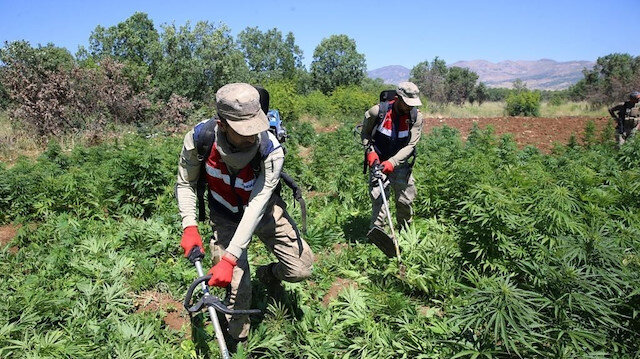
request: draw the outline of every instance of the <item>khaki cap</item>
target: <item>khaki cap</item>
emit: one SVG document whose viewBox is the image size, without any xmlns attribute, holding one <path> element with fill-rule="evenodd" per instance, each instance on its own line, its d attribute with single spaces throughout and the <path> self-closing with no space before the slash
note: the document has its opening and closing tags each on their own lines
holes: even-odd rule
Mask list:
<svg viewBox="0 0 640 359">
<path fill-rule="evenodd" d="M 398 84 L 398 88 L 396 91 L 398 95 L 402 97 L 403 101 L 410 106 L 421 106 L 422 104 L 419 95 L 419 89 L 414 83 L 410 82 L 402 82 Z"/>
<path fill-rule="evenodd" d="M 257 90 L 251 85 L 244 83 L 232 83 L 224 86 L 219 89 L 216 94 L 216 104 L 217 112 L 220 117 L 224 118 L 234 131 L 243 136 L 251 136 L 267 130 L 269 126 L 268 120 L 261 108 L 259 94 Z"/>
</svg>

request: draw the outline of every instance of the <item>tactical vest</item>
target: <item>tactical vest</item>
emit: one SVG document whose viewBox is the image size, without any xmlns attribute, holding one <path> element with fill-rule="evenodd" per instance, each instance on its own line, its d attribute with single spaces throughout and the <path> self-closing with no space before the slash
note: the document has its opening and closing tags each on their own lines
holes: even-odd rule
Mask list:
<svg viewBox="0 0 640 359">
<path fill-rule="evenodd" d="M 231 219 L 237 221 L 241 219 L 245 208 L 249 202 L 249 198 L 261 169 L 261 164 L 272 152 L 281 147 L 277 139 L 267 131 L 260 133 L 260 144 L 256 156 L 243 168 L 236 173 L 232 173 L 223 161 L 214 138 L 209 142 L 211 147 L 209 151 L 198 149 L 198 154 L 209 153 L 198 160 L 202 162 L 200 178 L 206 186 L 209 206 L 210 211 L 222 214 Z M 194 141 L 198 146 L 203 142 L 201 136 L 212 136 L 215 131 L 215 118 L 197 125 L 194 129 Z M 202 210 L 204 209 L 203 201 L 199 199 L 200 217 L 203 221 L 204 214 Z M 199 192 L 203 190 L 205 186 L 198 184 Z M 198 197 L 203 199 L 204 195 L 199 193 Z"/>
<path fill-rule="evenodd" d="M 393 110 L 393 105 L 396 100 L 381 102 L 377 123 L 374 127 L 372 136 L 374 149 L 378 154 L 382 162 L 395 155 L 398 151 L 409 144 L 411 128 L 415 122 L 417 114 L 417 109 L 413 108 L 411 112 L 407 114 L 396 114 Z"/>
</svg>

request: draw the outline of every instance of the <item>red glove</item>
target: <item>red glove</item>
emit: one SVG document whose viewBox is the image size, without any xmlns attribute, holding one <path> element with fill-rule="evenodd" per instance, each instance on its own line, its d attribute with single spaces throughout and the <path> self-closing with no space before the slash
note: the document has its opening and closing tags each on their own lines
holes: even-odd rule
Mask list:
<svg viewBox="0 0 640 359">
<path fill-rule="evenodd" d="M 373 150 L 372 150 L 366 156 L 369 167 L 372 167 L 375 163 L 376 161 L 379 162 L 379 157 L 377 153 Z"/>
<path fill-rule="evenodd" d="M 234 259 L 228 257 L 230 256 L 224 255 L 218 263 L 211 268 L 208 273 L 212 275 L 212 278 L 208 282 L 208 286 L 226 287 L 229 285 L 232 279 L 233 269 L 238 262 Z"/>
<path fill-rule="evenodd" d="M 385 161 L 381 163 L 382 167 L 382 172 L 386 174 L 392 173 L 394 169 L 394 165 L 389 161 Z"/>
<path fill-rule="evenodd" d="M 204 255 L 202 239 L 198 231 L 197 226 L 189 226 L 184 229 L 180 245 L 184 250 L 184 256 L 188 257 L 189 253 L 193 247 L 198 246 Z"/>
</svg>

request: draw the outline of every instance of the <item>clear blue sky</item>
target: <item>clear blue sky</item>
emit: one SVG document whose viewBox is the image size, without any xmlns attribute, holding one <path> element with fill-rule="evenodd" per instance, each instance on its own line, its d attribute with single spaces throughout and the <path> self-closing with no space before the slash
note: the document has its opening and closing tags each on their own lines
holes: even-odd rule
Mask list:
<svg viewBox="0 0 640 359">
<path fill-rule="evenodd" d="M 640 0 L 584 1 L 383 1 L 294 1 L 284 0 L 242 1 L 238 0 L 168 1 L 34 1 L 0 0 L 0 41 L 27 40 L 33 45 L 51 43 L 64 47 L 75 53 L 79 45 L 87 45 L 90 33 L 97 25 L 112 26 L 138 11 L 147 13 L 157 27 L 165 22 L 182 25 L 188 20 L 194 23 L 200 20 L 227 24 L 235 35 L 247 27 L 257 26 L 263 31 L 276 27 L 285 34 L 291 30 L 304 53 L 304 64 L 309 68 L 315 48 L 322 39 L 334 34 L 345 34 L 356 41 L 358 51 L 365 54 L 368 70 L 388 65 L 402 65 L 410 69 L 418 63 L 438 56 L 450 64 L 459 60 L 483 59 L 488 61 L 553 59 L 557 61 L 590 60 L 615 52 L 626 52 L 635 56 L 640 55 Z"/>
</svg>

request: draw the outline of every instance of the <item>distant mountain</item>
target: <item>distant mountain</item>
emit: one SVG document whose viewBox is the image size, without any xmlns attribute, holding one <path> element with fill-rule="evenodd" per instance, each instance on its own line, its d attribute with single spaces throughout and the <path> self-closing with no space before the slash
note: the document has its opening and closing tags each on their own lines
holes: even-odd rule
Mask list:
<svg viewBox="0 0 640 359">
<path fill-rule="evenodd" d="M 483 60 L 463 61 L 459 61 L 450 65 L 467 68 L 475 72 L 479 75 L 479 79 L 484 82 L 490 87 L 511 87 L 513 81 L 520 79 L 527 84 L 527 87 L 533 89 L 556 90 L 565 89 L 574 84 L 583 77 L 582 71 L 584 68 L 591 69 L 595 63 L 588 61 L 577 61 L 559 62 L 548 59 L 543 59 L 535 61 L 510 61 L 510 60 L 494 63 Z"/>
<path fill-rule="evenodd" d="M 378 78 L 383 79 L 384 83 L 391 84 L 397 84 L 404 81 L 408 80 L 410 76 L 410 69 L 403 66 L 397 65 L 390 65 L 392 66 L 387 66 L 373 70 L 367 71 L 368 77 L 374 79 Z"/>
<path fill-rule="evenodd" d="M 510 88 L 516 79 L 520 79 L 527 84 L 528 88 L 534 89 L 555 90 L 565 89 L 574 84 L 583 77 L 582 71 L 584 68 L 591 69 L 595 63 L 588 61 L 578 61 L 558 62 L 547 58 L 535 61 L 514 61 L 508 60 L 495 63 L 483 60 L 459 61 L 450 65 L 460 67 L 468 68 L 479 75 L 479 80 L 491 87 L 503 87 Z M 386 84 L 396 84 L 409 79 L 410 69 L 397 65 L 392 65 L 369 71 L 367 75 L 371 78 L 381 78 Z"/>
</svg>

